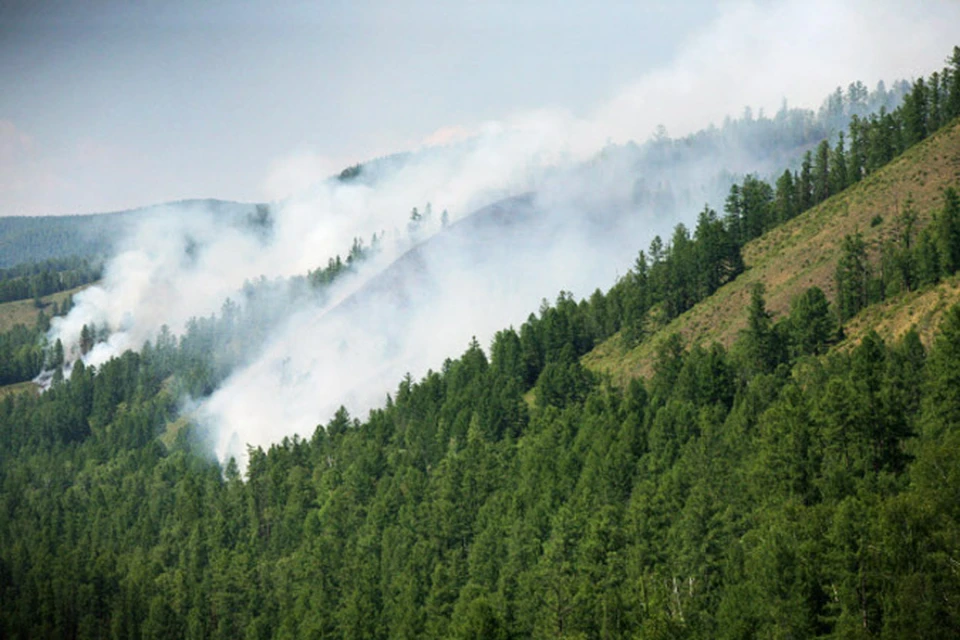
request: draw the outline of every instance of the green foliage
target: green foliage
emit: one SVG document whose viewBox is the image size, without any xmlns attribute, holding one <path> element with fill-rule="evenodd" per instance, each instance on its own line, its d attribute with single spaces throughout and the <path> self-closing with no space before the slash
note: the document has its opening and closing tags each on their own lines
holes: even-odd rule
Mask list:
<svg viewBox="0 0 960 640">
<path fill-rule="evenodd" d="M 751 291 L 751 298 L 748 314 L 748 325 L 740 340 L 739 347 L 744 359 L 744 368 L 748 376 L 752 377 L 762 373 L 772 373 L 785 358 L 785 347 L 780 333 L 774 329 L 773 321 L 765 306 L 764 294 L 765 290 L 762 284 L 757 283 Z"/>
<path fill-rule="evenodd" d="M 38 299 L 49 294 L 72 289 L 99 279 L 101 275 L 101 268 L 87 260 L 78 258 L 48 260 L 43 262 L 23 264 L 7 269 L 0 269 L 0 303 L 9 301 L 33 298 Z"/>
<path fill-rule="evenodd" d="M 829 303 L 823 291 L 817 287 L 812 287 L 792 301 L 787 330 L 789 334 L 794 356 L 811 355 L 819 355 L 824 353 L 829 345 L 837 336 L 838 329 L 835 317 L 829 307 Z"/>
<path fill-rule="evenodd" d="M 944 205 L 934 221 L 934 232 L 938 240 L 938 254 L 940 258 L 940 265 L 944 275 L 954 274 L 960 267 L 960 198 L 955 188 L 951 187 L 944 191 Z"/>
<path fill-rule="evenodd" d="M 487 355 L 476 341 L 438 372 L 403 380 L 385 406 L 360 420 L 341 409 L 307 441 L 295 435 L 266 449 L 250 448 L 244 477 L 235 461 L 212 462 L 196 430 L 178 415 L 179 390 L 202 396 L 229 370 L 228 345 L 218 342 L 220 323 L 256 325 L 230 302 L 217 318 L 195 319 L 180 340 L 163 330 L 153 344 L 92 369 L 79 362 L 43 396 L 20 395 L 0 402 L 0 635 L 7 637 L 202 637 L 473 638 L 956 637 L 960 632 L 960 576 L 956 567 L 960 516 L 960 306 L 950 310 L 928 355 L 913 331 L 891 346 L 871 332 L 850 353 L 824 353 L 835 333 L 830 307 L 819 288 L 802 293 L 779 324 L 766 309 L 761 288 L 752 292 L 748 329 L 729 352 L 719 346 L 685 348 L 676 335 L 661 343 L 655 376 L 619 390 L 585 372 L 578 359 L 600 339 L 633 322 L 640 338 L 650 314 L 678 314 L 738 273 L 742 239 L 785 218 L 789 183 L 775 194 L 748 180 L 738 186 L 724 221 L 705 209 L 692 236 L 679 226 L 668 244 L 656 243 L 626 279 L 580 303 L 564 292 L 519 327 L 498 332 Z M 915 246 L 907 229 L 898 250 L 949 255 L 956 194 Z M 864 248 L 849 236 L 837 283 L 863 296 Z M 182 427 L 166 446 L 157 438 L 175 422 Z M 832 114 L 845 103 L 842 93 L 828 107 Z"/>
<path fill-rule="evenodd" d="M 41 372 L 44 361 L 44 354 L 40 344 L 41 337 L 44 333 L 38 328 L 28 328 L 18 324 L 10 330 L 0 334 L 0 385 L 12 384 L 33 379 Z"/>
<path fill-rule="evenodd" d="M 22 216 L 0 217 L 0 268 L 9 268 L 25 264 L 74 260 L 73 255 L 81 259 L 96 259 L 105 257 L 117 248 L 119 242 L 145 214 L 149 214 L 154 207 L 111 213 L 80 215 Z M 228 222 L 257 226 L 268 224 L 269 210 L 266 205 L 252 205 L 208 199 L 204 200 L 189 200 L 159 205 L 202 210 Z"/>
<path fill-rule="evenodd" d="M 944 189 L 944 204 L 942 209 L 934 214 L 932 224 L 922 231 L 918 243 L 913 241 L 917 217 L 911 198 L 907 199 L 903 212 L 896 220 L 898 230 L 896 239 L 885 242 L 882 249 L 880 281 L 876 284 L 884 295 L 894 295 L 939 282 L 941 278 L 953 275 L 960 266 L 960 200 L 954 187 Z M 868 290 L 873 283 L 868 282 Z"/>
<path fill-rule="evenodd" d="M 78 363 L 67 379 L 39 398 L 23 397 L 0 405 L 0 534 L 6 542 L 0 549 L 0 625 L 6 635 L 94 635 L 106 627 L 121 635 L 420 637 L 626 637 L 844 634 L 866 628 L 870 634 L 947 636 L 960 630 L 960 584 L 949 561 L 950 541 L 960 536 L 959 473 L 942 480 L 941 470 L 958 468 L 960 403 L 955 401 L 960 308 L 952 311 L 929 358 L 913 333 L 891 348 L 871 334 L 849 356 L 833 356 L 822 365 L 804 355 L 821 351 L 830 335 L 830 310 L 821 291 L 812 288 L 795 302 L 784 331 L 773 322 L 755 290 L 745 352 L 756 357 L 742 362 L 718 346 L 685 350 L 676 338 L 665 345 L 649 393 L 639 381 L 623 392 L 589 379 L 576 358 L 580 322 L 590 314 L 563 294 L 519 331 L 537 334 L 545 363 L 536 382 L 537 408 L 526 407 L 522 338 L 512 329 L 497 334 L 489 360 L 475 341 L 440 373 L 402 381 L 392 402 L 359 421 L 342 409 L 308 441 L 289 437 L 266 451 L 251 448 L 244 480 L 232 460 L 222 469 L 208 459 L 185 428 L 168 450 L 155 437 L 176 414 L 176 399 L 164 387 L 171 347 L 165 337 L 143 355 L 128 353 L 94 372 Z M 777 351 L 773 338 L 787 339 L 794 360 Z M 792 370 L 787 376 L 767 373 L 778 359 Z"/>
<path fill-rule="evenodd" d="M 634 344 L 642 340 L 648 331 L 651 313 L 656 309 L 665 321 L 676 317 L 740 274 L 744 268 L 738 236 L 751 226 L 741 222 L 741 213 L 746 210 L 740 203 L 740 188 L 734 184 L 730 198 L 737 200 L 736 211 L 722 220 L 708 206 L 701 211 L 693 238 L 683 224 L 677 225 L 670 242 L 664 245 L 658 235 L 651 244 L 648 255 L 641 251 L 631 272 L 610 291 L 606 302 L 599 302 L 598 298 L 591 299 L 591 303 L 611 306 L 606 315 L 622 310 L 622 318 L 607 318 L 596 323 L 599 337 L 605 337 L 619 326 L 627 343 Z M 748 176 L 744 184 L 745 191 L 751 194 L 751 211 L 756 212 L 756 221 L 749 223 L 762 229 L 768 218 L 771 197 L 768 185 Z"/>
<path fill-rule="evenodd" d="M 829 144 L 825 139 L 818 145 L 813 162 L 813 203 L 817 204 L 825 200 L 832 192 L 832 188 L 830 178 L 830 149 Z"/>
<path fill-rule="evenodd" d="M 869 264 L 867 260 L 866 246 L 859 232 L 852 236 L 848 235 L 844 237 L 842 245 L 842 254 L 836 270 L 837 303 L 838 313 L 841 322 L 845 321 L 857 314 L 868 302 L 868 287 L 870 276 Z"/>
</svg>

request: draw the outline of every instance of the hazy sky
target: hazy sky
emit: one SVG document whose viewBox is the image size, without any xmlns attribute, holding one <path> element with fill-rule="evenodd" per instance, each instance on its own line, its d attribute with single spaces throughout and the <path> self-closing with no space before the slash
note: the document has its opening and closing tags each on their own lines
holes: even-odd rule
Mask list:
<svg viewBox="0 0 960 640">
<path fill-rule="evenodd" d="M 311 170 L 322 173 L 377 155 L 414 147 L 451 127 L 470 126 L 541 107 L 562 108 L 576 115 L 595 113 L 637 79 L 673 64 L 690 42 L 723 24 L 726 14 L 745 4 L 698 1 L 606 2 L 375 2 L 358 0 L 305 3 L 201 2 L 0 2 L 0 215 L 102 211 L 189 197 L 259 200 L 280 196 L 270 174 L 291 158 L 305 158 Z M 956 3 L 901 3 L 904 14 L 931 10 L 956 18 Z M 927 53 L 920 71 L 941 63 L 947 49 Z M 751 2 L 751 16 L 777 3 Z M 746 41 L 764 34 L 744 33 Z M 640 128 L 652 132 L 657 122 Z"/>
</svg>

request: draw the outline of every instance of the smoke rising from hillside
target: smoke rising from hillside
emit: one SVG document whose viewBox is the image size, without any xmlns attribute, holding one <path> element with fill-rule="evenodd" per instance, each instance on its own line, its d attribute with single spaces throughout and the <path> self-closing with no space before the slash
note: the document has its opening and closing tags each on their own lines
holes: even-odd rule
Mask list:
<svg viewBox="0 0 960 640">
<path fill-rule="evenodd" d="M 784 95 L 812 106 L 835 86 L 860 78 L 871 85 L 880 77 L 911 76 L 934 69 L 951 44 L 948 25 L 960 22 L 958 7 L 933 2 L 924 10 L 873 3 L 732 4 L 712 28 L 694 37 L 674 64 L 647 75 L 584 119 L 556 109 L 521 114 L 470 129 L 470 138 L 447 146 L 424 149 L 399 163 L 370 164 L 361 181 L 320 181 L 274 206 L 269 232 L 242 225 L 229 225 L 202 210 L 169 210 L 149 217 L 107 267 L 103 283 L 76 296 L 76 306 L 66 318 L 55 320 L 51 334 L 76 352 L 82 325 L 107 325 L 112 336 L 85 357 L 94 365 L 152 338 L 163 324 L 180 333 L 190 317 L 211 315 L 250 278 L 301 275 L 373 233 L 386 232 L 383 252 L 334 287 L 323 301 L 308 296 L 293 301 L 258 352 L 195 410 L 195 418 L 211 430 L 218 456 L 245 458 L 245 445 L 263 446 L 295 432 L 307 436 L 342 403 L 356 414 L 380 403 L 407 371 L 417 377 L 463 351 L 473 335 L 486 347 L 494 331 L 519 322 L 563 288 L 583 297 L 597 287 L 609 287 L 657 232 L 664 236 L 679 219 L 691 224 L 705 200 L 717 207 L 724 173 L 769 172 L 782 167 L 782 157 L 798 151 L 771 142 L 763 154 L 745 144 L 724 144 L 696 159 L 678 164 L 648 148 L 610 147 L 596 156 L 608 141 L 645 140 L 661 123 L 673 134 L 690 132 L 750 105 L 775 110 Z M 410 254 L 405 231 L 409 210 L 432 202 L 435 219 L 423 238 L 438 230 L 438 213 L 446 208 L 456 223 Z M 513 202 L 504 213 L 506 224 L 473 223 L 465 217 L 481 206 L 528 191 L 537 193 L 530 203 Z M 302 177 L 273 174 L 271 185 L 303 184 Z M 668 192 L 677 210 L 664 200 L 644 194 Z M 401 255 L 399 266 L 384 270 Z"/>
</svg>

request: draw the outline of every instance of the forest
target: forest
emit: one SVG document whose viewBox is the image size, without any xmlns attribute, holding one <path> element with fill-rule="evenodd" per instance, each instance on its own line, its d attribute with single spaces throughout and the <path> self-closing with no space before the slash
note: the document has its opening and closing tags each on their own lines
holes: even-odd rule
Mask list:
<svg viewBox="0 0 960 640">
<path fill-rule="evenodd" d="M 340 410 L 310 433 L 249 451 L 247 467 L 216 461 L 181 399 L 209 394 L 241 359 L 243 339 L 263 325 L 228 300 L 218 317 L 194 319 L 181 337 L 165 330 L 152 341 L 96 368 L 79 361 L 57 372 L 44 394 L 7 394 L 0 402 L 0 634 L 5 637 L 264 638 L 753 638 L 757 637 L 948 638 L 960 636 L 960 304 L 947 311 L 932 343 L 924 345 L 915 329 L 890 342 L 869 331 L 857 345 L 837 349 L 849 319 L 883 300 L 957 278 L 960 267 L 960 196 L 948 188 L 923 228 L 912 205 L 902 207 L 899 235 L 872 254 L 855 233 L 844 238 L 833 300 L 818 286 L 798 291 L 788 315 L 772 317 L 760 286 L 752 289 L 746 327 L 732 346 L 687 344 L 677 335 L 661 344 L 651 376 L 620 386 L 584 367 L 580 358 L 615 333 L 635 344 L 744 273 L 743 246 L 868 176 L 960 116 L 960 46 L 945 70 L 913 82 L 898 108 L 852 118 L 846 132 L 824 141 L 771 184 L 752 174 L 731 187 L 722 215 L 705 206 L 692 233 L 681 223 L 667 241 L 657 237 L 616 284 L 581 301 L 563 291 L 520 326 L 499 331 L 486 350 L 477 341 L 417 381 L 409 376 L 367 417 Z M 1 362 L 26 362 L 3 381 L 24 381 L 63 359 L 62 346 L 43 344 L 44 323 L 0 335 Z M 357 240 L 344 261 L 337 257 L 302 279 L 309 287 L 324 288 L 372 251 Z M 106 334 L 91 326 L 87 349 Z M 244 295 L 268 295 L 252 282 Z"/>
<path fill-rule="evenodd" d="M 212 199 L 199 200 L 187 200 L 115 212 L 77 215 L 42 216 L 14 216 L 0 217 L 0 269 L 18 269 L 27 264 L 82 259 L 93 261 L 101 260 L 122 248 L 121 242 L 138 222 L 167 208 L 178 207 L 196 212 L 202 211 L 218 217 L 224 224 L 235 223 L 255 225 L 263 224 L 269 216 L 267 205 L 246 204 Z"/>
<path fill-rule="evenodd" d="M 0 303 L 31 298 L 37 301 L 42 297 L 57 292 L 69 290 L 99 280 L 102 276 L 102 267 L 86 259 L 75 258 L 53 259 L 40 262 L 28 263 L 5 269 L 0 269 Z"/>
</svg>

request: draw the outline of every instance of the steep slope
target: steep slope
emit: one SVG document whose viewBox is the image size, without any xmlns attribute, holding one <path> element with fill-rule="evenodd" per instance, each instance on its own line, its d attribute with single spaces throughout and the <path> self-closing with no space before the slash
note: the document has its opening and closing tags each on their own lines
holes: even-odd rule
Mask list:
<svg viewBox="0 0 960 640">
<path fill-rule="evenodd" d="M 426 298 L 436 289 L 435 274 L 427 267 L 446 256 L 455 255 L 458 261 L 478 267 L 496 259 L 498 252 L 492 248 L 511 240 L 522 241 L 535 233 L 533 225 L 538 221 L 532 195 L 528 194 L 503 200 L 480 209 L 412 248 L 332 310 L 333 315 L 349 311 L 365 304 L 374 304 L 391 307 L 399 313 L 411 305 L 413 298 Z"/>
<path fill-rule="evenodd" d="M 654 355 L 665 337 L 678 333 L 686 344 L 732 344 L 746 324 L 751 288 L 758 282 L 765 286 L 767 308 L 776 319 L 788 311 L 791 300 L 811 286 L 820 286 L 832 301 L 835 296 L 835 272 L 844 235 L 861 232 L 872 262 L 878 261 L 880 244 L 897 234 L 897 217 L 909 198 L 918 214 L 918 228 L 925 226 L 942 203 L 942 189 L 960 184 L 960 121 L 955 121 L 872 175 L 785 224 L 748 243 L 743 250 L 746 272 L 682 315 L 663 326 L 634 349 L 625 349 L 620 335 L 613 336 L 584 357 L 584 364 L 594 371 L 609 373 L 619 382 L 650 374 Z M 941 312 L 960 298 L 956 281 L 951 279 L 936 286 L 864 310 L 844 328 L 849 339 L 873 327 L 885 337 L 898 336 L 913 324 L 919 324 L 925 341 L 938 323 Z"/>
</svg>

